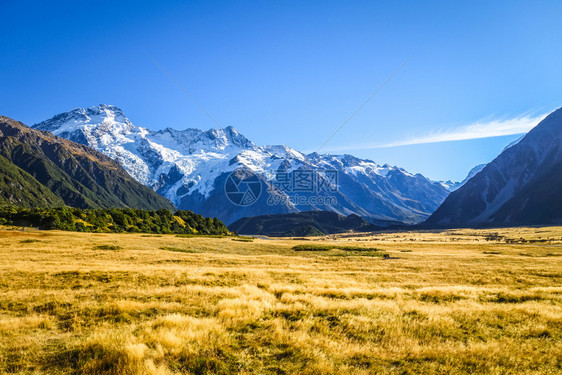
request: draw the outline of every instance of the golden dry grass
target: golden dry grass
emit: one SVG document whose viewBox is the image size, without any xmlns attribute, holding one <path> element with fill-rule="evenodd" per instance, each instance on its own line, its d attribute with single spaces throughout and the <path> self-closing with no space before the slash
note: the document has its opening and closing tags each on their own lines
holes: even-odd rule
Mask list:
<svg viewBox="0 0 562 375">
<path fill-rule="evenodd" d="M 468 230 L 330 236 L 312 241 L 256 239 L 252 242 L 234 241 L 230 238 L 180 238 L 172 235 L 106 234 L 0 230 L 0 373 L 153 374 L 191 373 L 196 374 L 259 373 L 293 374 L 390 373 L 556 374 L 562 372 L 562 228 L 516 228 L 487 231 Z M 323 252 L 292 251 L 292 245 L 316 243 L 376 247 L 391 255 L 389 260 L 368 252 L 331 251 Z M 521 243 L 504 243 L 515 238 Z"/>
</svg>

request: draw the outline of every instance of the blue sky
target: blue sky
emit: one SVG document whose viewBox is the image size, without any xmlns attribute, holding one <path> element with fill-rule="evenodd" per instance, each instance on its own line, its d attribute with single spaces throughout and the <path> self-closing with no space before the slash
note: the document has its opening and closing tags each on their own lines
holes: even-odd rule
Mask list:
<svg viewBox="0 0 562 375">
<path fill-rule="evenodd" d="M 121 107 L 135 124 L 156 129 L 168 126 L 179 129 L 190 127 L 206 129 L 217 126 L 150 60 L 155 59 L 224 126 L 233 125 L 257 144 L 285 144 L 303 151 L 315 151 L 411 56 L 407 64 L 320 152 L 346 153 L 406 168 L 435 179 L 461 180 L 474 165 L 490 161 L 512 140 L 539 120 L 546 113 L 562 105 L 562 50 L 560 46 L 562 1 L 472 1 L 468 2 L 410 1 L 383 2 L 367 1 L 160 1 L 156 2 L 70 1 L 42 2 L 2 0 L 0 7 L 3 16 L 0 25 L 0 112 L 30 125 L 70 109 L 106 103 Z"/>
</svg>

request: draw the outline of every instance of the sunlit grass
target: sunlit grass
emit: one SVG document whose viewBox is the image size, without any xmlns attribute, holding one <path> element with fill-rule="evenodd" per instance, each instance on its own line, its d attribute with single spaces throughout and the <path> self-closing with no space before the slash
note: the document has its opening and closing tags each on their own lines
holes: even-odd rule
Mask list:
<svg viewBox="0 0 562 375">
<path fill-rule="evenodd" d="M 560 373 L 562 364 L 562 228 L 515 228 L 488 231 L 460 230 L 453 231 L 330 236 L 311 240 L 266 240 L 234 241 L 230 238 L 161 236 L 0 230 L 0 373 L 153 374 L 227 374 L 231 373 L 354 374 L 484 373 L 501 374 Z M 293 246 L 306 245 L 322 251 L 295 251 Z"/>
</svg>

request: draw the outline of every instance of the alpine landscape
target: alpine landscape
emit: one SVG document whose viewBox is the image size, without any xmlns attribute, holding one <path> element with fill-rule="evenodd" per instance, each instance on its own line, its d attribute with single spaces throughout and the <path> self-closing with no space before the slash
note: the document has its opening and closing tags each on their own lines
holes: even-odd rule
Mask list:
<svg viewBox="0 0 562 375">
<path fill-rule="evenodd" d="M 439 2 L 283 2 L 121 1 L 77 2 L 3 1 L 0 109 L 0 374 L 15 374 L 547 374 L 562 374 L 562 106 L 560 64 L 561 4 L 555 1 Z"/>
</svg>

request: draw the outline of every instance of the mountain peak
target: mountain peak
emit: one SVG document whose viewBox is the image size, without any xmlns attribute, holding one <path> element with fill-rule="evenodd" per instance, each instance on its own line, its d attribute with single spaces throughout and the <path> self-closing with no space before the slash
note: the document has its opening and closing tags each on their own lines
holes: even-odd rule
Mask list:
<svg viewBox="0 0 562 375">
<path fill-rule="evenodd" d="M 275 155 L 283 157 L 287 159 L 294 159 L 298 160 L 302 162 L 307 160 L 307 156 L 300 152 L 288 146 L 283 144 L 284 145 L 269 145 L 264 147 L 264 151 L 265 150 Z"/>
<path fill-rule="evenodd" d="M 89 113 L 98 115 L 101 114 L 111 115 L 112 113 L 116 115 L 118 115 L 125 116 L 123 111 L 119 108 L 113 105 L 101 104 L 87 108 L 86 112 Z"/>
<path fill-rule="evenodd" d="M 56 132 L 66 125 L 72 124 L 73 126 L 91 124 L 103 124 L 108 125 L 112 123 L 118 123 L 123 124 L 124 128 L 131 129 L 132 124 L 121 109 L 113 105 L 101 104 L 100 105 L 83 108 L 82 107 L 76 108 L 70 111 L 58 114 L 47 120 L 34 125 L 33 128 L 49 131 L 54 133 Z"/>
<path fill-rule="evenodd" d="M 232 126 L 227 126 L 226 128 L 218 130 L 218 133 L 225 136 L 228 141 L 232 144 L 238 146 L 242 148 L 248 148 L 252 149 L 256 148 L 256 145 L 248 139 L 236 129 Z"/>
<path fill-rule="evenodd" d="M 100 104 L 96 106 L 91 106 L 86 108 L 82 107 L 78 107 L 66 112 L 56 115 L 57 116 L 68 114 L 79 116 L 97 116 L 105 114 L 105 115 L 109 116 L 113 114 L 120 115 L 124 116 L 124 112 L 119 108 L 113 105 L 104 104 Z"/>
</svg>

